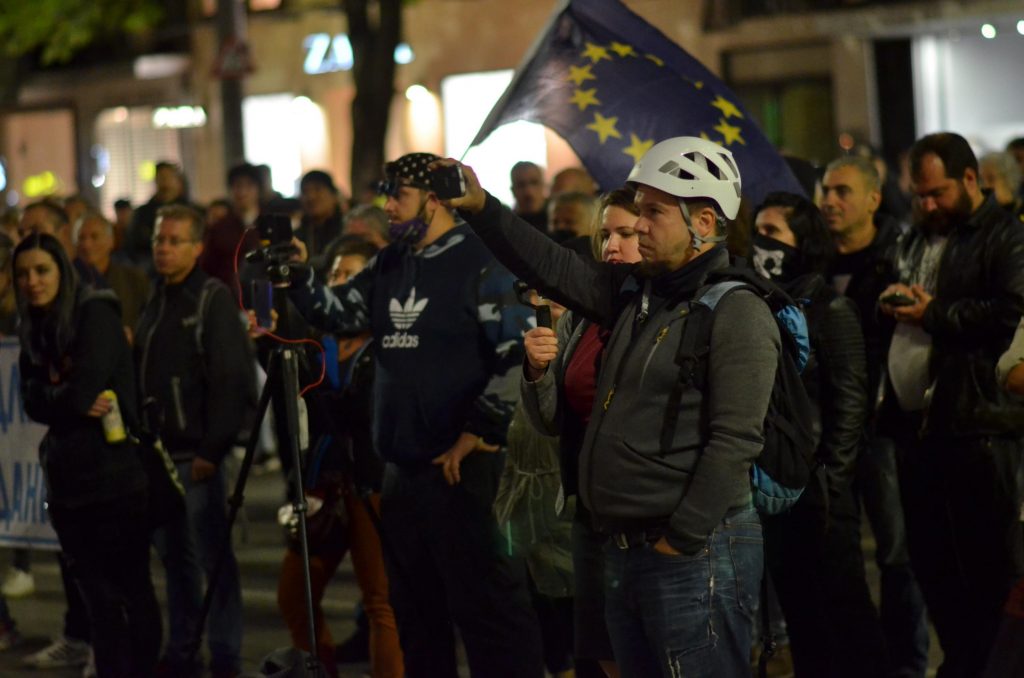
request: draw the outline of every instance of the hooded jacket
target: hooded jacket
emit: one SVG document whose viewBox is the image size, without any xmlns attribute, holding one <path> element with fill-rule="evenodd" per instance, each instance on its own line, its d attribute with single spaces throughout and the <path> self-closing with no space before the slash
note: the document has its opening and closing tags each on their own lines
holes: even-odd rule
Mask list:
<svg viewBox="0 0 1024 678">
<path fill-rule="evenodd" d="M 450 448 L 465 431 L 494 444 L 503 444 L 516 401 L 516 369 L 523 358 L 522 335 L 528 327 L 528 309 L 517 302 L 513 290 L 513 279 L 465 224 L 459 224 L 418 252 L 405 243 L 395 243 L 381 250 L 358 275 L 344 285 L 332 288 L 316 283 L 311 269 L 305 280 L 291 289 L 290 297 L 305 318 L 318 328 L 342 335 L 356 335 L 370 330 L 374 338 L 372 349 L 376 362 L 374 389 L 374 446 L 384 460 L 406 466 L 424 465 Z"/>
<path fill-rule="evenodd" d="M 665 450 L 660 441 L 669 395 L 680 378 L 674 358 L 689 311 L 709 272 L 728 266 L 728 254 L 720 247 L 696 257 L 677 270 L 650 279 L 642 276 L 636 266 L 600 264 L 559 247 L 489 196 L 483 211 L 466 218 L 502 262 L 539 292 L 611 330 L 598 380 L 593 412 L 582 447 L 579 476 L 580 497 L 603 532 L 662 528 L 669 543 L 684 553 L 696 553 L 729 512 L 750 504 L 749 469 L 763 447 L 763 428 L 780 349 L 779 330 L 765 302 L 746 290 L 730 294 L 718 305 L 711 334 L 706 394 L 692 388 L 683 390 L 673 438 Z"/>
</svg>

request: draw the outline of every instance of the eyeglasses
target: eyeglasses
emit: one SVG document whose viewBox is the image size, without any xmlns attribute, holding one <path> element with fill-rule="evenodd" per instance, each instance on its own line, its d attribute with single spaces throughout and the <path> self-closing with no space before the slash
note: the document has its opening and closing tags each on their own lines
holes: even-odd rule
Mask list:
<svg viewBox="0 0 1024 678">
<path fill-rule="evenodd" d="M 190 239 L 180 238 L 172 236 L 154 236 L 152 239 L 153 246 L 166 245 L 173 247 L 177 247 L 184 244 L 193 244 L 197 241 Z"/>
</svg>

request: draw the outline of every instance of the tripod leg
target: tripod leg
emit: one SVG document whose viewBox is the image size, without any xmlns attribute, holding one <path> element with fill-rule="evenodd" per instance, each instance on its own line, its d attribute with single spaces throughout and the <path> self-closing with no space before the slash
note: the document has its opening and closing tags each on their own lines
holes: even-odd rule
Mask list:
<svg viewBox="0 0 1024 678">
<path fill-rule="evenodd" d="M 318 646 L 313 604 L 306 519 L 307 508 L 302 480 L 298 420 L 298 366 L 297 355 L 293 349 L 283 349 L 281 361 L 288 435 L 286 440 L 293 463 L 293 492 L 296 499 L 295 511 L 299 518 L 299 531 L 304 578 L 304 588 L 311 652 L 306 661 L 306 674 L 310 676 L 322 676 L 324 671 L 317 657 Z"/>
</svg>

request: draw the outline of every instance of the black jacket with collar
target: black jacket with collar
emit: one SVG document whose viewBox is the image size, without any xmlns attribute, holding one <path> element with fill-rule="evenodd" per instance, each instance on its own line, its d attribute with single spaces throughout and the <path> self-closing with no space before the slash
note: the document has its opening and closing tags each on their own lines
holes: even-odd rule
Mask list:
<svg viewBox="0 0 1024 678">
<path fill-rule="evenodd" d="M 25 410 L 32 419 L 49 427 L 40 447 L 40 461 L 45 473 L 48 492 L 47 501 L 55 506 L 72 509 L 101 504 L 144 491 L 146 483 L 144 472 L 129 443 L 107 443 L 100 418 L 89 416 L 88 412 L 99 394 L 108 388 L 116 393 L 123 421 L 130 429 L 136 420 L 136 396 L 130 349 L 121 325 L 119 305 L 113 293 L 79 289 L 74 312 L 74 336 L 66 353 L 58 356 L 45 349 L 46 342 L 40 332 L 31 340 L 35 350 L 23 346 L 20 356 L 21 385 Z"/>
<path fill-rule="evenodd" d="M 881 403 L 879 396 L 881 384 L 886 380 L 888 350 L 894 329 L 894 320 L 876 311 L 878 298 L 888 286 L 898 281 L 895 260 L 901 233 L 898 223 L 891 219 L 876 219 L 878 230 L 867 250 L 850 255 L 839 255 L 836 260 L 851 256 L 862 257 L 862 265 L 851 277 L 844 294 L 856 304 L 863 333 L 867 362 L 868 381 L 869 415 L 875 411 Z"/>
<path fill-rule="evenodd" d="M 805 313 L 807 317 L 812 350 L 810 359 L 802 374 L 803 381 L 816 411 L 815 431 L 820 434 L 817 457 L 827 470 L 830 490 L 837 494 L 852 483 L 868 410 L 867 371 L 864 342 L 856 306 L 851 299 L 837 294 L 819 274 L 809 274 L 783 285 L 794 299 L 806 299 Z"/>
<path fill-rule="evenodd" d="M 144 309 L 135 333 L 135 353 L 141 400 L 151 428 L 157 430 L 170 454 L 177 461 L 187 461 L 197 456 L 217 464 L 234 444 L 245 423 L 246 414 L 253 400 L 254 382 L 254 361 L 239 311 L 227 287 L 218 281 L 212 280 L 196 266 L 181 284 L 159 283 Z M 198 328 L 199 302 L 205 285 L 211 285 L 201 332 Z M 156 401 L 147 407 L 148 399 Z"/>
<path fill-rule="evenodd" d="M 932 433 L 969 436 L 1016 435 L 1024 431 L 1024 405 L 1020 399 L 1007 394 L 996 382 L 995 367 L 999 358 L 1008 347 L 1024 310 L 1024 228 L 988 196 L 966 222 L 954 226 L 941 259 L 934 298 L 924 312 L 922 326 L 933 338 L 931 373 L 934 380 L 927 409 L 926 430 Z"/>
</svg>

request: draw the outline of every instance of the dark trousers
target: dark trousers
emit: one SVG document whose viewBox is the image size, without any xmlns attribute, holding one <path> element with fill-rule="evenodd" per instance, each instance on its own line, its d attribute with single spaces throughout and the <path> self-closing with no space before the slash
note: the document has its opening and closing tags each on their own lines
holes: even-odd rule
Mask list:
<svg viewBox="0 0 1024 678">
<path fill-rule="evenodd" d="M 150 577 L 149 562 L 149 532 L 143 496 L 131 496 L 108 504 L 70 509 L 50 506 L 50 517 L 60 541 L 66 563 L 88 611 L 92 632 L 91 639 L 99 678 L 149 677 L 154 674 L 161 637 L 161 616 Z"/>
<path fill-rule="evenodd" d="M 63 635 L 69 639 L 89 643 L 92 635 L 88 612 L 70 569 L 67 558 L 62 551 L 56 554 L 61 575 L 67 606 L 64 617 Z"/>
<path fill-rule="evenodd" d="M 924 599 L 914 574 L 907 545 L 906 524 L 901 497 L 898 460 L 907 446 L 912 444 L 920 427 L 920 417 L 904 414 L 893 414 L 900 418 L 892 428 L 900 434 L 899 440 L 877 435 L 870 439 L 858 461 L 857 487 L 876 542 L 875 560 L 880 572 L 880 618 L 887 645 L 889 665 L 888 674 L 894 678 L 923 678 L 927 669 L 929 640 Z"/>
<path fill-rule="evenodd" d="M 530 595 L 533 608 L 538 620 L 541 635 L 544 665 L 548 673 L 553 676 L 574 669 L 573 649 L 574 641 L 573 616 L 573 597 L 550 597 L 536 591 L 531 578 L 529 580 Z"/>
<path fill-rule="evenodd" d="M 543 675 L 540 634 L 528 595 L 522 563 L 515 564 L 508 557 L 491 509 L 504 460 L 504 454 L 472 453 L 461 462 L 461 483 L 453 487 L 446 484 L 439 466 L 400 467 L 390 463 L 386 466 L 381 505 L 382 539 L 392 605 L 397 620 L 407 677 L 452 678 L 457 677 L 454 630 L 457 626 L 465 647 L 471 674 L 475 677 L 538 678 Z"/>
<path fill-rule="evenodd" d="M 604 678 L 605 674 L 600 667 L 600 661 L 615 662 L 605 616 L 604 574 L 605 570 L 604 546 L 608 538 L 594 529 L 591 515 L 583 505 L 581 501 L 577 499 L 571 536 L 574 580 L 574 633 L 575 670 L 577 678 Z"/>
<path fill-rule="evenodd" d="M 796 676 L 812 678 L 883 676 L 884 643 L 881 629 L 866 581 L 860 538 L 860 517 L 852 492 L 849 488 L 834 488 L 829 499 L 823 482 L 810 484 L 791 512 L 763 519 L 768 566 L 786 621 Z"/>
<path fill-rule="evenodd" d="M 995 437 L 961 438 L 934 435 L 926 438 L 908 452 L 901 473 L 910 556 L 945 657 L 937 678 L 968 678 L 982 673 L 1002 618 L 1002 608 L 1013 585 L 1024 573 L 1024 549 L 1020 519 L 1022 475 L 1024 468 L 1018 439 Z"/>
</svg>

